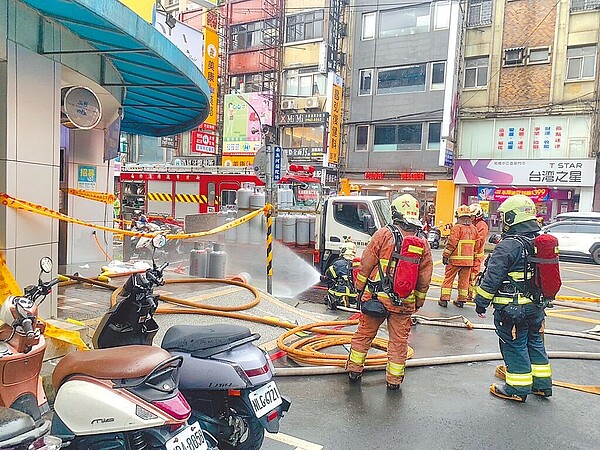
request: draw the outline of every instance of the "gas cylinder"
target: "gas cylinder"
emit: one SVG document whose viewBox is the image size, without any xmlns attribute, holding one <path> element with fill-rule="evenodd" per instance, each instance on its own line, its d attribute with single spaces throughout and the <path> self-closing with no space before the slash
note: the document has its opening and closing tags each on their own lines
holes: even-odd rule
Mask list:
<svg viewBox="0 0 600 450">
<path fill-rule="evenodd" d="M 275 240 L 277 240 L 281 241 L 283 237 L 283 215 L 278 215 L 280 216 L 273 217 L 273 226 L 274 230 L 272 230 L 274 237 Z"/>
<path fill-rule="evenodd" d="M 250 209 L 256 209 L 261 208 L 265 206 L 265 193 L 264 188 L 260 187 L 256 189 L 256 191 L 251 194 L 250 195 L 249 203 Z"/>
<path fill-rule="evenodd" d="M 278 185 L 278 204 L 279 208 L 284 210 L 287 209 L 291 209 L 293 206 L 293 191 L 289 185 Z"/>
<path fill-rule="evenodd" d="M 224 249 L 223 245 L 218 243 L 214 243 L 212 251 L 209 256 L 208 278 L 216 278 L 221 279 L 225 278 L 226 274 L 227 254 Z"/>
<path fill-rule="evenodd" d="M 308 246 L 309 242 L 309 236 L 310 230 L 309 217 L 305 214 L 301 214 L 297 216 L 296 223 L 296 244 L 299 246 Z"/>
<path fill-rule="evenodd" d="M 235 243 L 237 239 L 237 228 L 239 227 L 233 227 L 226 230 L 225 235 L 225 241 L 228 243 Z M 231 216 L 226 219 L 226 223 L 230 223 L 237 219 L 234 218 L 236 217 L 231 217 Z"/>
<path fill-rule="evenodd" d="M 316 216 L 314 215 L 310 215 L 309 218 L 309 242 L 312 246 L 316 241 Z"/>
<path fill-rule="evenodd" d="M 263 214 L 259 214 L 259 215 L 250 220 L 249 227 L 249 240 L 251 244 L 259 244 L 265 240 L 265 236 L 266 232 L 263 232 L 263 228 L 264 216 Z"/>
<path fill-rule="evenodd" d="M 189 275 L 195 277 L 206 278 L 207 274 L 208 266 L 208 252 L 206 248 L 200 243 L 194 243 L 194 249 L 190 253 L 190 258 Z"/>
<path fill-rule="evenodd" d="M 288 245 L 296 245 L 296 215 L 288 214 L 283 217 L 283 223 L 282 238 L 284 243 Z"/>
<path fill-rule="evenodd" d="M 237 192 L 237 207 L 240 209 L 250 209 L 250 196 L 254 191 L 254 183 L 250 183 L 246 182 L 247 183 L 242 183 L 241 188 Z"/>
</svg>

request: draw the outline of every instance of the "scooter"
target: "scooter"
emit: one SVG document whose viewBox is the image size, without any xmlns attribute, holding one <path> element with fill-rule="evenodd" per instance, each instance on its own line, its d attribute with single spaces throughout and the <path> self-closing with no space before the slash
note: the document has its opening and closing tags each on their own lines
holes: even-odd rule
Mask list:
<svg viewBox="0 0 600 450">
<path fill-rule="evenodd" d="M 266 430 L 272 433 L 278 432 L 280 419 L 289 409 L 291 402 L 281 395 L 273 379 L 274 368 L 267 354 L 252 343 L 261 337 L 257 334 L 252 334 L 247 327 L 223 324 L 208 326 L 195 326 L 181 325 L 168 328 L 162 343 L 162 348 L 183 359 L 181 370 L 180 389 L 193 408 L 192 417 L 217 440 L 220 448 L 233 448 L 237 450 L 252 450 L 260 448 Z M 142 274 L 134 274 L 125 282 L 119 303 L 109 310 L 102 319 L 93 337 L 94 348 L 108 348 L 136 344 L 151 345 L 158 329 L 158 325 L 153 318 L 157 305 L 157 297 L 153 293 L 153 287 L 164 285 L 163 272 L 168 263 L 157 266 L 153 257 L 153 267 Z"/>
<path fill-rule="evenodd" d="M 52 418 L 51 433 L 65 442 L 67 447 L 79 450 L 134 450 L 152 449 L 185 450 L 208 449 L 201 428 L 197 423 L 187 425 L 192 410 L 178 389 L 179 371 L 183 359 L 156 347 L 131 346 L 123 348 L 69 353 L 56 365 L 52 378 L 56 396 Z M 4 323 L 0 328 L 3 352 L 0 358 L 0 371 L 3 375 L 0 392 L 1 406 L 10 406 L 39 422 L 42 414 L 48 410 L 45 396 L 39 382 L 39 376 L 46 344 L 43 335 L 45 325 L 37 319 L 38 307 L 59 280 L 54 279 L 44 284 L 41 273 L 51 273 L 52 259 L 45 257 L 40 262 L 41 270 L 37 285 L 27 287 L 23 296 L 9 296 L 0 309 L 0 318 Z"/>
<path fill-rule="evenodd" d="M 41 420 L 36 423 L 32 417 L 22 412 L 8 408 L 0 407 L 0 449 L 25 450 L 59 450 L 62 445 L 61 439 L 48 434 L 51 424 L 49 420 Z"/>
<path fill-rule="evenodd" d="M 440 247 L 441 235 L 441 231 L 438 227 L 434 227 L 428 232 L 427 236 L 427 240 L 430 245 L 430 247 L 434 249 L 438 249 Z"/>
</svg>

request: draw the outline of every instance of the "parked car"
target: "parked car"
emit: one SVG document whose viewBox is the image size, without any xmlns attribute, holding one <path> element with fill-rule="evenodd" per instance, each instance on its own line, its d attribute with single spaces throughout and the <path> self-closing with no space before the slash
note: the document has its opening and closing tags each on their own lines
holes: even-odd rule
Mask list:
<svg viewBox="0 0 600 450">
<path fill-rule="evenodd" d="M 596 221 L 600 221 L 600 212 L 569 212 L 565 213 L 561 213 L 556 216 L 556 221 L 575 220 Z"/>
<path fill-rule="evenodd" d="M 551 224 L 542 228 L 543 232 L 555 236 L 559 242 L 559 254 L 563 255 L 592 258 L 596 264 L 600 264 L 600 221 L 591 221 L 587 219 L 583 220 L 565 220 Z"/>
</svg>

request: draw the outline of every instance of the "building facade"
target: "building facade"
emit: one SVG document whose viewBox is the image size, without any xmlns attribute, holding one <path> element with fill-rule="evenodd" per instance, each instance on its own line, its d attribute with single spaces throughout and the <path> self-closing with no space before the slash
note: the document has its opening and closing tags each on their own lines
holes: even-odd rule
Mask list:
<svg viewBox="0 0 600 450">
<path fill-rule="evenodd" d="M 598 136 L 598 114 L 594 106 L 598 100 L 598 45 L 600 29 L 599 2 L 594 0 L 536 0 L 532 2 L 480 0 L 469 0 L 466 4 L 464 54 L 462 63 L 459 130 L 454 157 L 454 180 L 456 184 L 456 200 L 464 203 L 481 200 L 487 213 L 492 229 L 498 229 L 501 221 L 496 212 L 502 200 L 515 192 L 530 195 L 537 203 L 539 215 L 547 221 L 553 219 L 558 213 L 576 210 L 590 211 L 593 207 Z"/>
<path fill-rule="evenodd" d="M 448 170 L 444 165 L 445 148 L 452 144 L 454 131 L 453 108 L 455 108 L 462 13 L 458 2 L 445 1 L 429 2 L 412 5 L 387 3 L 383 6 L 372 0 L 355 0 L 353 4 L 352 29 L 353 33 L 348 86 L 349 108 L 346 118 L 347 130 L 347 165 L 344 176 L 370 194 L 396 195 L 405 192 L 412 193 L 425 203 L 434 203 L 438 181 L 448 179 Z"/>
</svg>

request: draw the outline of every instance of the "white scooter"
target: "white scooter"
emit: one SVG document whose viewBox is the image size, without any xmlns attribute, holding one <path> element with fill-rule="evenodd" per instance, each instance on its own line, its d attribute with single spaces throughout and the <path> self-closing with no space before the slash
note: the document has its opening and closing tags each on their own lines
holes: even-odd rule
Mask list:
<svg viewBox="0 0 600 450">
<path fill-rule="evenodd" d="M 203 433 L 198 423 L 187 425 L 192 410 L 178 389 L 179 371 L 183 358 L 173 357 L 164 349 L 138 345 L 113 349 L 71 352 L 58 363 L 53 373 L 52 380 L 56 395 L 52 419 L 51 434 L 61 439 L 70 448 L 81 450 L 144 450 L 155 449 L 178 450 L 208 450 Z M 50 292 L 57 279 L 44 283 L 40 274 L 37 286 L 26 287 L 24 296 L 9 296 L 0 309 L 0 355 L 1 386 L 0 395 L 1 406 L 9 407 L 28 415 L 39 425 L 43 422 L 47 407 L 44 394 L 38 383 L 45 347 L 43 333 L 45 324 L 39 321 L 37 315 L 39 305 Z M 40 261 L 41 272 L 50 273 L 53 264 L 49 257 Z"/>
</svg>

